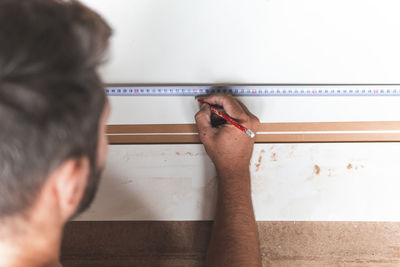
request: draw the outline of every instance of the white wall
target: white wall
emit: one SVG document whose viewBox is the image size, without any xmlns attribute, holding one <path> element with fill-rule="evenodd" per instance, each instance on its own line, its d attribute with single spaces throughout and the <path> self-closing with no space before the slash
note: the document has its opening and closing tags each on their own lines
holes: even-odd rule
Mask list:
<svg viewBox="0 0 400 267">
<path fill-rule="evenodd" d="M 221 82 L 244 83 L 399 83 L 400 41 L 400 17 L 398 13 L 400 3 L 396 0 L 184 0 L 84 0 L 87 4 L 102 13 L 115 29 L 111 63 L 104 71 L 106 82 L 151 83 L 212 83 Z"/>
<path fill-rule="evenodd" d="M 400 2 L 393 0 L 278 0 L 159 0 L 85 0 L 84 2 L 100 12 L 115 29 L 109 64 L 101 70 L 107 83 L 372 83 L 399 83 L 400 41 L 400 17 L 398 13 Z M 252 163 L 253 195 L 257 219 L 262 220 L 400 220 L 398 185 L 399 169 L 396 156 L 400 148 L 398 144 L 284 144 L 278 145 L 256 145 Z M 212 218 L 215 195 L 215 173 L 201 145 L 165 145 L 161 146 L 111 146 L 104 179 L 94 205 L 79 219 L 92 220 L 146 220 L 195 220 Z M 272 121 L 399 120 L 400 102 L 397 98 L 348 98 L 322 99 L 271 98 L 267 99 L 246 99 L 246 103 L 264 122 Z M 109 123 L 191 123 L 197 107 L 190 99 L 156 98 L 124 99 L 112 97 L 113 113 Z M 320 173 L 316 174 L 315 165 L 320 167 Z M 171 103 L 180 103 L 175 108 L 171 108 Z"/>
</svg>

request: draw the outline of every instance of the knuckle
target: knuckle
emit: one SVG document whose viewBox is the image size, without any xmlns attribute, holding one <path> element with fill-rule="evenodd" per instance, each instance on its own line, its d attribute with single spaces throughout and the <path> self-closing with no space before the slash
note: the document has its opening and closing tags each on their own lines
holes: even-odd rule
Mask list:
<svg viewBox="0 0 400 267">
<path fill-rule="evenodd" d="M 225 95 L 226 99 L 232 102 L 237 102 L 237 100 L 234 96 L 230 95 Z"/>
<path fill-rule="evenodd" d="M 196 113 L 195 116 L 195 120 L 197 121 L 201 118 L 202 114 L 202 112 L 200 111 Z"/>
</svg>

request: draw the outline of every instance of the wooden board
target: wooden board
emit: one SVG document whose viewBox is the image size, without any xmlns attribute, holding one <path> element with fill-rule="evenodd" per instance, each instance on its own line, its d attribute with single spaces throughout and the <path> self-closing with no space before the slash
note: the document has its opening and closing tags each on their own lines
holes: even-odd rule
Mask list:
<svg viewBox="0 0 400 267">
<path fill-rule="evenodd" d="M 292 143 L 315 142 L 395 142 L 400 141 L 400 121 L 390 121 L 382 122 L 376 121 L 374 122 L 315 122 L 293 123 L 262 123 L 255 139 L 255 143 Z M 110 125 L 106 128 L 110 144 L 173 144 L 200 143 L 197 128 L 195 124 L 144 124 L 140 125 Z"/>
<path fill-rule="evenodd" d="M 83 266 L 107 267 L 112 266 L 154 266 L 175 267 L 179 266 L 198 267 L 203 266 L 211 230 L 212 222 L 208 221 L 196 221 L 186 222 L 170 221 L 158 222 L 140 221 L 136 222 L 128 221 L 119 221 L 115 222 L 72 222 L 67 225 L 63 242 L 61 259 L 64 267 Z M 282 267 L 336 266 L 359 267 L 368 267 L 377 266 L 394 267 L 400 265 L 400 223 L 393 222 L 274 222 L 260 221 L 258 225 L 263 266 Z"/>
</svg>

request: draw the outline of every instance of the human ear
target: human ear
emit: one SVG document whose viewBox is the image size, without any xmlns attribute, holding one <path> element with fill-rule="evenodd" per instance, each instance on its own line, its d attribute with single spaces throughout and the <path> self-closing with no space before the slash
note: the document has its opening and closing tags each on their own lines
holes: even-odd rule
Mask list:
<svg viewBox="0 0 400 267">
<path fill-rule="evenodd" d="M 54 181 L 54 189 L 58 198 L 58 205 L 60 214 L 62 218 L 61 219 L 65 222 L 74 214 L 76 210 L 79 205 L 85 191 L 90 170 L 89 159 L 86 157 L 79 158 L 70 159 L 66 161 L 52 174 Z"/>
</svg>

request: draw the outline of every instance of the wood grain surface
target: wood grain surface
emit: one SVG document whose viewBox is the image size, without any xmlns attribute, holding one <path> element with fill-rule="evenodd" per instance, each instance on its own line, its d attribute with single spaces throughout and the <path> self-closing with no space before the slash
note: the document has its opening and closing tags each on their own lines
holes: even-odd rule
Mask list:
<svg viewBox="0 0 400 267">
<path fill-rule="evenodd" d="M 90 267 L 133 266 L 159 266 L 170 267 L 187 266 L 191 267 L 203 266 L 212 225 L 211 221 L 143 221 L 85 222 L 70 222 L 66 227 L 62 250 L 62 262 L 65 267 L 86 266 Z M 263 266 L 279 267 L 340 266 L 352 267 L 371 266 L 380 266 L 391 267 L 400 266 L 400 223 L 396 222 L 275 222 L 259 221 L 258 226 Z"/>
</svg>

